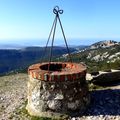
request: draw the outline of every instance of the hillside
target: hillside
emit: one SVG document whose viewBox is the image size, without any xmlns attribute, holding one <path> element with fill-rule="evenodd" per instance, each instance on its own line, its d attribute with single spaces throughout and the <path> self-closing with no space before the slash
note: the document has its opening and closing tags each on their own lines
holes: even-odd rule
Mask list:
<svg viewBox="0 0 120 120">
<path fill-rule="evenodd" d="M 112 68 L 115 69 L 120 69 L 120 43 L 116 42 L 117 41 L 113 41 L 109 40 L 111 41 L 102 41 L 95 43 L 88 47 L 82 50 L 77 51 L 77 52 L 72 54 L 73 61 L 76 62 L 83 62 L 87 65 L 88 69 L 88 71 L 92 72 L 95 71 L 93 72 L 100 70 L 108 70 Z M 64 56 L 60 59 L 68 57 L 65 54 Z"/>
<path fill-rule="evenodd" d="M 50 48 L 50 47 L 47 48 L 46 53 L 45 55 L 44 50 L 46 48 L 42 47 L 25 47 L 27 48 L 17 49 L 0 49 L 0 74 L 8 72 L 15 70 L 20 70 L 24 69 L 30 65 L 37 62 L 40 62 L 42 56 L 43 56 L 47 59 L 49 54 Z M 62 55 L 63 54 L 67 53 L 67 51 L 65 47 L 61 47 L 57 46 L 53 48 L 53 57 L 58 57 Z M 70 48 L 71 53 L 72 52 L 76 51 L 76 49 L 74 48 Z"/>
<path fill-rule="evenodd" d="M 101 70 L 105 70 L 104 71 L 111 69 L 111 68 L 116 69 L 120 69 L 120 43 L 113 40 L 104 40 L 106 41 L 101 41 L 93 44 L 89 46 L 70 46 L 70 51 L 72 54 L 73 63 L 74 62 L 83 62 L 87 65 L 88 69 L 89 72 L 93 72 Z M 17 49 L 0 49 L 0 74 L 12 71 L 20 71 L 26 68 L 30 65 L 35 63 L 40 62 L 42 56 L 44 56 L 45 59 L 43 60 L 48 61 L 48 57 L 50 49 L 50 47 L 47 48 L 46 54 L 44 54 L 44 47 L 25 47 L 27 48 Z M 63 61 L 68 60 L 67 56 L 67 51 L 65 47 L 61 47 L 57 46 L 53 48 L 53 59 L 56 61 Z"/>
<path fill-rule="evenodd" d="M 27 74 L 20 73 L 16 73 L 18 74 L 8 75 L 0 77 L 0 119 L 3 120 L 50 120 L 52 119 L 44 118 L 40 118 L 32 116 L 30 116 L 27 112 L 25 108 L 27 103 L 27 83 L 28 79 L 29 79 Z M 89 84 L 89 88 L 91 96 L 91 104 L 83 115 L 84 116 L 72 116 L 68 119 L 71 120 L 119 120 L 120 118 L 120 103 L 119 105 L 120 97 L 120 84 L 116 84 L 116 86 L 97 86 L 92 83 L 89 81 L 86 82 Z M 120 66 L 120 59 L 119 61 L 120 55 L 120 44 L 116 44 L 111 46 L 107 46 L 103 48 L 99 47 L 90 49 L 92 45 L 88 47 L 88 46 L 82 49 L 82 50 L 75 47 L 70 49 L 72 53 L 72 55 L 73 61 L 78 62 L 83 62 L 87 65 L 88 69 L 89 72 L 93 71 L 102 70 L 107 70 L 110 68 L 119 68 Z M 4 67 L 4 65 L 8 66 L 9 70 L 11 69 L 9 68 L 17 69 L 22 66 L 27 66 L 37 61 L 39 61 L 40 57 L 42 56 L 43 48 L 35 47 L 27 47 L 27 48 L 16 50 L 0 50 L 1 54 L 0 59 L 0 65 Z M 60 59 L 66 59 L 67 56 L 66 51 L 64 47 L 54 47 L 54 55 Z M 96 43 L 94 44 L 98 44 L 100 43 Z M 46 57 L 48 56 L 46 53 Z M 2 70 L 1 66 L 0 70 Z"/>
</svg>

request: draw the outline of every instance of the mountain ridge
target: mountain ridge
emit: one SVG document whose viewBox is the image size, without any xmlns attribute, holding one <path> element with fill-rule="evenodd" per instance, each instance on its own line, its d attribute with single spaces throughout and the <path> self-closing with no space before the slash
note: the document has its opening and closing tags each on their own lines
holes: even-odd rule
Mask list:
<svg viewBox="0 0 120 120">
<path fill-rule="evenodd" d="M 49 58 L 50 48 L 51 47 L 47 47 L 46 52 L 47 53 L 43 53 L 45 52 L 45 47 L 25 47 L 27 48 L 19 49 L 1 49 L 0 52 L 0 72 L 1 74 L 4 73 L 16 70 L 27 68 L 28 66 L 37 62 L 40 62 L 41 59 L 44 55 L 44 57 L 46 61 L 48 56 Z M 56 46 L 54 47 L 53 48 L 53 59 L 56 55 L 56 57 L 62 56 L 60 55 L 67 53 L 67 49 L 64 47 L 60 47 Z M 70 52 L 73 52 L 77 50 L 73 48 L 70 48 Z"/>
<path fill-rule="evenodd" d="M 72 53 L 72 57 L 74 62 L 79 62 L 77 63 L 83 62 L 87 65 L 89 73 L 90 72 L 102 70 L 115 69 L 120 69 L 120 43 L 115 41 L 108 40 L 108 41 L 97 42 L 84 49 L 80 50 L 76 52 Z M 64 55 L 63 58 L 68 56 Z M 105 44 L 104 45 L 104 46 L 101 45 Z M 110 44 L 108 43 L 111 42 Z M 109 44 L 106 44 L 107 43 Z M 94 46 L 96 47 L 93 47 Z"/>
<path fill-rule="evenodd" d="M 109 46 L 119 45 L 120 43 L 114 40 L 102 40 L 104 41 L 100 41 L 95 43 L 91 45 L 90 44 L 90 49 L 102 48 L 111 47 Z"/>
<path fill-rule="evenodd" d="M 73 62 L 84 62 L 88 67 L 88 71 L 96 71 L 104 69 L 115 68 L 115 69 L 119 67 L 120 67 L 120 43 L 113 40 L 106 40 L 104 41 L 100 41 L 93 44 L 89 46 L 72 46 L 69 48 L 71 53 L 72 59 L 73 57 Z M 41 57 L 44 55 L 46 57 L 46 61 L 49 54 L 48 54 L 50 51 L 50 46 L 48 46 L 46 53 L 45 55 L 44 52 L 45 47 L 31 46 L 27 47 L 25 47 L 21 49 L 0 49 L 0 73 L 4 73 L 12 71 L 26 68 L 30 65 L 35 63 L 40 62 Z M 65 61 L 68 55 L 67 52 L 67 49 L 63 46 L 54 46 L 53 49 L 53 56 L 54 60 L 58 61 L 59 60 L 63 61 L 63 58 Z"/>
</svg>

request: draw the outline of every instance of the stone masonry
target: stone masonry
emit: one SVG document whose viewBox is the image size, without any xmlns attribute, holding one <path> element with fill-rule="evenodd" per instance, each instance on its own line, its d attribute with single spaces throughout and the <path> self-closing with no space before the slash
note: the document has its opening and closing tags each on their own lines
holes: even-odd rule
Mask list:
<svg viewBox="0 0 120 120">
<path fill-rule="evenodd" d="M 82 114 L 85 110 L 88 105 L 89 105 L 90 99 L 88 88 L 87 84 L 85 80 L 86 71 L 86 67 L 83 65 L 82 64 L 70 63 L 52 62 L 49 67 L 49 71 L 48 68 L 49 63 L 36 64 L 29 67 L 28 71 L 29 75 L 28 88 L 28 103 L 26 108 L 28 111 L 30 115 L 44 117 L 56 118 L 61 119 L 63 118 L 64 119 L 70 115 L 76 115 L 77 113 Z"/>
</svg>

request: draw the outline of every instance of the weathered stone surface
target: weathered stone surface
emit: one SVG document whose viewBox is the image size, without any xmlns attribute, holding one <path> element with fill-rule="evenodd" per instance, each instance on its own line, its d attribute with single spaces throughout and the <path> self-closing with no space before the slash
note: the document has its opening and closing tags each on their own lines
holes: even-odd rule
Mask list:
<svg viewBox="0 0 120 120">
<path fill-rule="evenodd" d="M 67 116 L 71 114 L 74 114 L 76 111 L 82 114 L 88 105 L 90 101 L 90 97 L 89 95 L 88 88 L 87 84 L 85 80 L 85 74 L 81 74 L 81 79 L 72 80 L 62 81 L 49 81 L 39 80 L 34 78 L 30 75 L 29 74 L 28 89 L 28 103 L 26 109 L 27 107 L 28 112 L 32 115 L 46 117 L 52 117 L 59 118 L 62 116 Z"/>
<path fill-rule="evenodd" d="M 111 72 L 111 70 L 108 72 L 99 71 L 99 74 L 95 76 L 94 75 L 92 80 L 91 78 L 92 83 L 93 83 L 97 85 L 109 85 L 113 83 L 114 83 L 114 84 L 119 82 L 120 80 L 120 70 L 112 70 Z"/>
</svg>

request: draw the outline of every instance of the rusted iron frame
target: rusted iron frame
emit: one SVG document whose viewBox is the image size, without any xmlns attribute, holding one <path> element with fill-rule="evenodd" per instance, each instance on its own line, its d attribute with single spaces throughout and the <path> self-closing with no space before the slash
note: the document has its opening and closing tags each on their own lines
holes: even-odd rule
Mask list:
<svg viewBox="0 0 120 120">
<path fill-rule="evenodd" d="M 51 46 L 49 59 L 48 70 L 49 72 L 51 60 L 53 51 L 53 46 L 55 34 L 57 22 L 57 16 L 56 14 L 55 21 L 55 22 L 53 34 Z"/>
<path fill-rule="evenodd" d="M 60 10 L 58 6 L 57 6 L 53 9 L 53 13 L 56 14 L 52 27 L 47 41 L 44 53 L 43 55 L 46 53 L 48 44 L 52 33 L 53 32 L 52 40 L 50 52 L 49 57 L 48 72 L 50 68 L 51 59 L 52 59 L 53 50 L 53 46 L 55 35 L 57 22 L 58 19 L 62 32 L 63 36 L 67 50 L 70 62 L 72 63 L 72 59 L 71 56 L 67 42 L 64 31 L 62 24 L 60 19 L 59 14 L 62 14 L 63 12 L 63 10 Z M 43 61 L 43 56 L 42 59 L 41 61 Z"/>
<path fill-rule="evenodd" d="M 56 18 L 56 16 L 53 22 L 52 28 L 51 28 L 50 32 L 46 45 L 43 53 L 41 59 L 41 64 L 45 58 L 45 56 L 44 56 L 47 50 L 48 44 L 53 30 L 55 24 Z"/>
<path fill-rule="evenodd" d="M 71 56 L 67 42 L 64 31 L 62 25 L 59 15 L 58 14 L 58 18 L 62 32 L 66 46 L 67 47 L 67 51 L 69 56 L 70 61 L 72 64 L 72 60 Z"/>
</svg>

